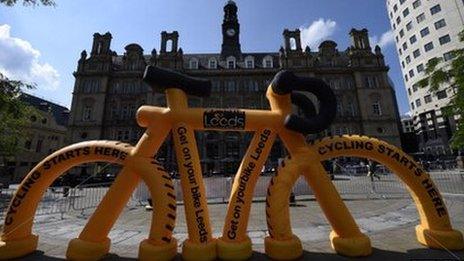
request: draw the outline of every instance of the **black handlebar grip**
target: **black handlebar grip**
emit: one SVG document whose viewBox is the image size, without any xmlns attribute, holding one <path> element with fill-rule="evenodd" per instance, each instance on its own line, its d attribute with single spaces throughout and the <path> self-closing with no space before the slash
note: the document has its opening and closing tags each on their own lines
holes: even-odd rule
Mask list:
<svg viewBox="0 0 464 261">
<path fill-rule="evenodd" d="M 333 121 L 335 119 L 337 107 L 335 95 L 329 86 L 323 81 L 317 78 L 303 77 L 299 77 L 293 74 L 292 72 L 283 70 L 276 75 L 271 83 L 272 89 L 276 94 L 283 95 L 289 94 L 293 91 L 298 91 L 309 92 L 315 95 L 319 102 L 319 113 L 311 117 L 301 117 L 294 114 L 287 115 L 284 122 L 285 127 L 291 130 L 304 134 L 312 134 L 320 132 L 327 128 Z M 300 102 L 303 104 L 298 104 L 299 107 L 314 106 L 308 98 L 306 101 Z"/>
<path fill-rule="evenodd" d="M 143 77 L 143 81 L 150 85 L 155 91 L 159 92 L 163 92 L 169 88 L 177 88 L 182 90 L 186 93 L 193 96 L 202 97 L 206 97 L 210 96 L 212 84 L 209 80 L 192 77 L 169 69 L 161 68 L 154 66 L 147 66 L 144 73 Z"/>
</svg>

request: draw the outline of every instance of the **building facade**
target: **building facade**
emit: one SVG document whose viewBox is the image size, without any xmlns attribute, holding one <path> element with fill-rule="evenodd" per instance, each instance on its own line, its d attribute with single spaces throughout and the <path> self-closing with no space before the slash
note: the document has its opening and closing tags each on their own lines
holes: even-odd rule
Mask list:
<svg viewBox="0 0 464 261">
<path fill-rule="evenodd" d="M 67 126 L 69 115 L 69 109 L 60 105 L 51 102 L 29 94 L 22 94 L 21 100 L 35 109 L 36 113 L 30 116 L 30 123 L 24 127 L 26 136 L 21 139 L 21 151 L 6 163 L 6 174 L 0 182 L 7 184 L 20 182 L 29 171 L 40 161 L 50 154 L 68 144 L 67 137 Z"/>
<path fill-rule="evenodd" d="M 237 5 L 231 0 L 224 7 L 224 18 L 222 26 L 223 43 L 219 53 L 186 54 L 178 45 L 180 35 L 175 31 L 171 33 L 161 32 L 161 47 L 158 51 L 154 49 L 147 55 L 138 44 L 130 44 L 125 47 L 126 52 L 120 56 L 110 49 L 112 37 L 110 33 L 94 35 L 93 45 L 89 57 L 84 50 L 79 60 L 75 78 L 69 133 L 70 140 L 74 142 L 92 139 L 114 139 L 135 143 L 143 132 L 135 123 L 135 112 L 140 105 L 148 104 L 160 106 L 166 106 L 164 94 L 154 92 L 141 81 L 144 68 L 149 64 L 181 71 L 193 76 L 210 79 L 212 83 L 212 92 L 209 98 L 189 97 L 189 104 L 193 107 L 239 108 L 270 109 L 264 93 L 273 77 L 280 69 L 289 69 L 302 76 L 310 76 L 322 78 L 332 87 L 338 98 L 338 112 L 337 119 L 330 128 L 321 135 L 336 135 L 352 133 L 369 135 L 378 137 L 396 145 L 400 145 L 398 112 L 393 88 L 387 74 L 389 68 L 385 65 L 384 58 L 379 47 L 371 48 L 367 30 L 351 30 L 350 35 L 353 44 L 345 51 L 338 51 L 336 42 L 328 41 L 321 43 L 318 50 L 302 49 L 299 30 L 283 30 L 284 45 L 276 52 L 243 52 L 240 43 L 240 28 Z M 209 131 L 197 134 L 197 140 L 204 173 L 219 173 L 230 174 L 235 172 L 251 138 L 251 133 Z M 174 154 L 168 142 L 157 156 L 166 162 L 168 168 L 174 168 Z M 272 150 L 268 167 L 275 166 L 284 153 L 283 147 L 278 141 Z"/>
<path fill-rule="evenodd" d="M 464 43 L 459 41 L 458 33 L 464 29 L 464 0 L 387 0 L 387 9 L 393 31 L 395 35 L 396 44 L 402 70 L 415 130 L 418 140 L 420 152 L 431 154 L 448 154 L 452 152 L 449 146 L 449 141 L 456 127 L 456 117 L 447 117 L 443 115 L 443 111 L 456 91 L 455 87 L 444 84 L 437 92 L 432 93 L 426 88 L 419 88 L 418 82 L 423 78 L 427 62 L 435 56 L 444 60 L 443 66 L 448 66 L 453 57 L 451 51 L 460 48 L 464 48 Z"/>
</svg>

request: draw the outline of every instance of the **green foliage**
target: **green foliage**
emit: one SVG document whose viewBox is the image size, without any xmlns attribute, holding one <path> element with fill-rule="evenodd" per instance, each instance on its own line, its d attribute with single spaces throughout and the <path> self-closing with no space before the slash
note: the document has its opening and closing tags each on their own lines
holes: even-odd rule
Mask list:
<svg viewBox="0 0 464 261">
<path fill-rule="evenodd" d="M 34 86 L 18 81 L 9 80 L 9 79 L 0 73 L 0 156 L 4 161 L 6 157 L 15 155 L 18 152 L 21 141 L 24 136 L 24 128 L 29 122 L 30 115 L 37 113 L 34 109 L 21 101 L 20 96 L 24 89 L 29 89 L 34 88 Z"/>
<path fill-rule="evenodd" d="M 22 0 L 22 4 L 26 6 L 36 6 L 40 5 L 49 6 L 55 6 L 55 1 L 53 0 Z M 18 2 L 18 0 L 0 0 L 0 3 L 5 5 L 8 6 L 13 6 L 17 4 Z M 19 2 L 21 2 L 20 0 Z"/>
<path fill-rule="evenodd" d="M 462 117 L 458 122 L 456 131 L 451 140 L 451 146 L 456 149 L 464 149 L 464 49 L 458 49 L 451 52 L 454 58 L 451 62 L 449 66 L 441 66 L 444 58 L 433 58 L 427 63 L 425 71 L 425 77 L 418 82 L 419 86 L 424 88 L 428 86 L 431 93 L 437 92 L 442 84 L 448 84 L 457 90 L 451 98 L 447 108 L 444 111 L 447 116 L 459 115 Z M 464 29 L 459 35 L 461 41 L 464 41 Z"/>
</svg>

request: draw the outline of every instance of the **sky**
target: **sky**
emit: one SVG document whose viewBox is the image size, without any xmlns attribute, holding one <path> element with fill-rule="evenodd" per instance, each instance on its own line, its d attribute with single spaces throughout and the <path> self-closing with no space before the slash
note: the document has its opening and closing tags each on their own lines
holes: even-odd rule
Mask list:
<svg viewBox="0 0 464 261">
<path fill-rule="evenodd" d="M 37 87 L 32 93 L 70 108 L 74 83 L 73 73 L 82 50 L 91 49 L 93 33 L 111 32 L 112 37 L 111 49 L 120 54 L 124 54 L 124 47 L 131 43 L 138 43 L 144 49 L 144 53 L 149 54 L 153 48 L 160 49 L 160 32 L 178 30 L 180 35 L 179 42 L 185 53 L 220 52 L 222 38 L 221 29 L 225 0 L 101 0 L 97 1 L 85 0 L 56 0 L 56 7 L 25 7 L 20 4 L 13 7 L 0 6 L 0 70 L 10 78 L 36 83 Z M 376 44 L 380 45 L 390 68 L 389 74 L 395 85 L 397 98 L 401 115 L 408 112 L 409 108 L 395 45 L 388 18 L 384 0 L 236 0 L 241 28 L 240 40 L 243 52 L 277 52 L 283 43 L 282 33 L 285 28 L 302 30 L 302 48 L 308 45 L 315 51 L 321 41 L 329 39 L 336 41 L 341 52 L 350 46 L 349 32 L 351 28 L 368 28 L 372 47 Z"/>
</svg>

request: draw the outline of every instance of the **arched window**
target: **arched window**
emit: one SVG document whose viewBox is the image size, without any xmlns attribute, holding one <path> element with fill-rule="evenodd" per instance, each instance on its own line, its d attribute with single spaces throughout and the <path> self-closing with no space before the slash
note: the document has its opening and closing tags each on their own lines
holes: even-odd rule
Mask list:
<svg viewBox="0 0 464 261">
<path fill-rule="evenodd" d="M 217 60 L 214 58 L 210 58 L 208 63 L 209 69 L 217 69 Z"/>
<path fill-rule="evenodd" d="M 198 59 L 194 58 L 192 58 L 189 62 L 189 68 L 192 69 L 198 69 Z"/>
<path fill-rule="evenodd" d="M 292 50 L 296 50 L 297 48 L 296 44 L 296 40 L 293 36 L 291 39 L 290 37 L 290 49 Z"/>
<path fill-rule="evenodd" d="M 172 52 L 173 50 L 173 41 L 174 40 L 170 39 L 166 41 L 166 52 Z"/>
<path fill-rule="evenodd" d="M 93 112 L 94 100 L 90 98 L 86 98 L 88 99 L 84 99 L 82 105 L 83 103 L 82 116 L 82 121 L 92 121 L 93 116 Z"/>
<path fill-rule="evenodd" d="M 269 56 L 264 57 L 263 61 L 263 65 L 261 65 L 265 68 L 273 68 L 273 60 L 272 56 L 271 56 L 267 55 Z"/>
<path fill-rule="evenodd" d="M 250 56 L 247 56 L 245 59 L 245 64 L 246 68 L 250 69 L 254 68 L 254 57 Z"/>
<path fill-rule="evenodd" d="M 372 111 L 374 115 L 376 115 L 381 116 L 382 114 L 382 110 L 381 105 L 379 100 L 378 100 L 372 103 Z"/>
<path fill-rule="evenodd" d="M 230 69 L 235 69 L 236 67 L 236 61 L 235 57 L 231 56 L 229 56 L 226 60 L 227 64 L 227 68 Z"/>
</svg>

